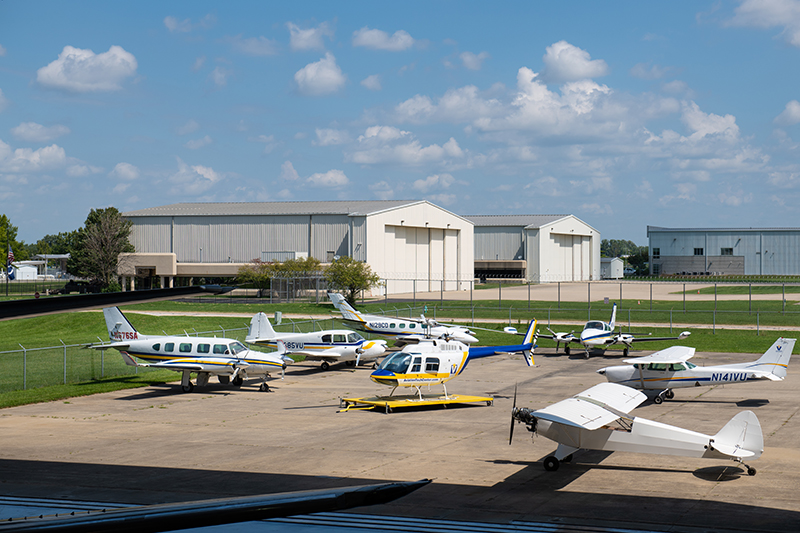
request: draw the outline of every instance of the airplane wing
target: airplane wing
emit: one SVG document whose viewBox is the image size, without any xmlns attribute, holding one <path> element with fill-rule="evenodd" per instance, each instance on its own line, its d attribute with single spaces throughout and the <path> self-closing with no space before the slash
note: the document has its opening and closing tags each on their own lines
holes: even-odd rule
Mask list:
<svg viewBox="0 0 800 533">
<path fill-rule="evenodd" d="M 652 363 L 671 364 L 684 362 L 694 356 L 696 349 L 683 346 L 674 346 L 661 350 L 647 356 L 622 360 L 628 364 L 648 364 Z"/>
<path fill-rule="evenodd" d="M 631 388 L 614 383 L 601 383 L 574 396 L 532 413 L 537 418 L 589 430 L 594 430 L 611 423 L 620 418 L 624 417 L 632 410 L 646 400 L 646 396 L 642 393 Z"/>
<path fill-rule="evenodd" d="M 126 350 L 130 348 L 130 344 L 121 342 L 111 342 L 113 343 L 108 343 L 92 344 L 84 346 L 84 348 L 87 348 L 99 350 L 116 349 L 121 351 Z"/>
<path fill-rule="evenodd" d="M 123 357 L 127 365 L 145 367 L 167 369 L 175 371 L 205 372 L 214 373 L 218 373 L 222 370 L 228 367 L 235 368 L 245 368 L 251 365 L 244 360 L 229 358 L 203 358 L 203 360 L 195 359 L 176 359 L 168 361 L 148 363 L 138 363 L 128 354 L 123 351 Z"/>
<path fill-rule="evenodd" d="M 290 356 L 294 355 L 303 356 L 307 359 L 312 360 L 325 360 L 334 361 L 341 358 L 342 354 L 333 350 L 291 350 L 286 353 Z"/>
<path fill-rule="evenodd" d="M 677 340 L 681 340 L 691 335 L 691 332 L 687 331 L 683 331 L 676 337 L 649 337 L 651 336 L 636 337 L 630 334 L 617 334 L 615 337 L 615 342 L 620 342 L 625 344 L 629 344 L 635 342 L 654 341 Z"/>
</svg>

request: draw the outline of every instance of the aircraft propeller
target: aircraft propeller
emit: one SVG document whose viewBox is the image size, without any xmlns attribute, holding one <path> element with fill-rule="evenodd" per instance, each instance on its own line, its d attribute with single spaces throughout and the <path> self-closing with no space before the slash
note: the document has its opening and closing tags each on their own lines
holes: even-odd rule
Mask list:
<svg viewBox="0 0 800 533">
<path fill-rule="evenodd" d="M 511 421 L 509 439 L 509 445 L 511 445 L 513 437 L 514 427 L 516 421 L 515 416 L 516 410 L 517 390 L 517 386 L 515 383 L 515 389 L 513 402 L 512 409 Z"/>
<path fill-rule="evenodd" d="M 528 431 L 532 432 L 536 432 L 538 419 L 532 415 L 533 411 L 528 408 L 516 408 L 517 389 L 517 385 L 515 385 L 515 390 L 511 416 L 511 422 L 509 438 L 509 445 L 512 443 L 515 420 L 526 424 Z"/>
</svg>

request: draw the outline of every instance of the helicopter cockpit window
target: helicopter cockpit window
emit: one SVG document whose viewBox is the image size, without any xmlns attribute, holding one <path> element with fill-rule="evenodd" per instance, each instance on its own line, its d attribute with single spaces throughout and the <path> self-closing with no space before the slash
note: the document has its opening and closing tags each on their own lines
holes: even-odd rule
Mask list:
<svg viewBox="0 0 800 533">
<path fill-rule="evenodd" d="M 402 374 L 406 372 L 412 360 L 412 355 L 407 353 L 398 352 L 384 359 L 384 361 L 380 364 L 379 369 L 385 370 L 391 372 Z"/>
</svg>

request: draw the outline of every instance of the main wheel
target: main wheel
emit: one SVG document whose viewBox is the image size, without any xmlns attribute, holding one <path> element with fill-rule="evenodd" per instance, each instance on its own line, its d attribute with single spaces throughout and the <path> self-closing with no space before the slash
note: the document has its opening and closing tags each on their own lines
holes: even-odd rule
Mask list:
<svg viewBox="0 0 800 533">
<path fill-rule="evenodd" d="M 755 468 L 751 467 L 748 467 L 747 470 L 748 475 L 751 476 L 755 476 L 757 472 Z"/>
<path fill-rule="evenodd" d="M 623 349 L 623 356 L 626 357 L 629 355 L 629 350 L 627 347 Z"/>
<path fill-rule="evenodd" d="M 230 376 L 224 375 L 218 375 L 218 380 L 220 384 L 228 384 L 230 381 Z"/>
<path fill-rule="evenodd" d="M 237 375 L 231 382 L 233 386 L 238 387 L 242 386 L 244 379 L 240 376 Z"/>
<path fill-rule="evenodd" d="M 665 393 L 665 397 L 668 399 L 673 399 L 675 395 L 674 391 L 671 389 L 667 389 Z"/>
<path fill-rule="evenodd" d="M 545 471 L 554 471 L 558 470 L 559 466 L 559 461 L 553 456 L 548 456 L 543 463 Z"/>
<path fill-rule="evenodd" d="M 268 385 L 266 383 L 262 383 L 259 388 L 260 391 L 263 392 L 267 392 L 270 390 Z"/>
<path fill-rule="evenodd" d="M 181 388 L 184 393 L 188 393 L 192 392 L 194 387 L 193 383 L 189 382 L 188 385 L 185 385 L 181 387 Z"/>
<path fill-rule="evenodd" d="M 327 361 L 323 361 L 320 366 L 320 367 L 323 371 L 327 371 L 330 367 L 330 365 Z"/>
<path fill-rule="evenodd" d="M 567 355 L 571 354 L 570 353 L 570 348 L 567 344 L 564 349 L 564 353 Z"/>
<path fill-rule="evenodd" d="M 353 360 L 349 360 L 345 362 L 346 366 L 350 367 L 355 366 L 355 361 Z"/>
<path fill-rule="evenodd" d="M 653 402 L 656 404 L 660 404 L 663 402 L 663 398 L 659 395 L 653 398 Z"/>
<path fill-rule="evenodd" d="M 589 359 L 590 358 L 590 354 L 588 350 L 587 350 L 584 355 L 585 359 Z"/>
</svg>

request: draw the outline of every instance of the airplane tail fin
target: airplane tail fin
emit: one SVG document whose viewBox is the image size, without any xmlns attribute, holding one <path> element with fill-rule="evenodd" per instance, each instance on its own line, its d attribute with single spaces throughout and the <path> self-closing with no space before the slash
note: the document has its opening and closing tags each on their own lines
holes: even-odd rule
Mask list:
<svg viewBox="0 0 800 533">
<path fill-rule="evenodd" d="M 737 413 L 711 440 L 711 446 L 716 450 L 727 455 L 742 458 L 757 458 L 763 453 L 763 438 L 761 426 L 755 414 L 750 410 Z"/>
<path fill-rule="evenodd" d="M 756 361 L 756 366 L 750 368 L 753 370 L 758 370 L 770 373 L 778 379 L 786 378 L 788 366 L 796 340 L 797 339 L 779 338 L 767 351 L 763 356 Z"/>
<path fill-rule="evenodd" d="M 103 309 L 105 319 L 110 340 L 115 341 L 134 340 L 146 338 L 144 335 L 140 335 L 120 310 L 118 307 L 109 307 Z"/>
<path fill-rule="evenodd" d="M 611 318 L 609 324 L 612 331 L 612 333 L 615 327 L 615 321 L 617 309 L 617 305 L 618 304 L 614 303 L 612 309 L 612 313 Z"/>
<path fill-rule="evenodd" d="M 254 343 L 259 340 L 265 339 L 274 340 L 277 336 L 266 314 L 262 312 L 259 312 L 252 317 L 245 340 L 249 343 Z"/>
<path fill-rule="evenodd" d="M 526 363 L 529 367 L 534 365 L 532 355 L 536 347 L 536 342 L 538 338 L 538 333 L 536 332 L 536 328 L 538 321 L 534 318 L 530 323 L 524 339 L 523 345 L 530 345 L 530 349 L 523 350 L 523 354 L 525 358 Z"/>
<path fill-rule="evenodd" d="M 362 322 L 364 321 L 358 316 L 357 312 L 346 300 L 341 294 L 330 292 L 328 295 L 332 302 L 335 308 L 341 312 L 344 319 Z"/>
</svg>

